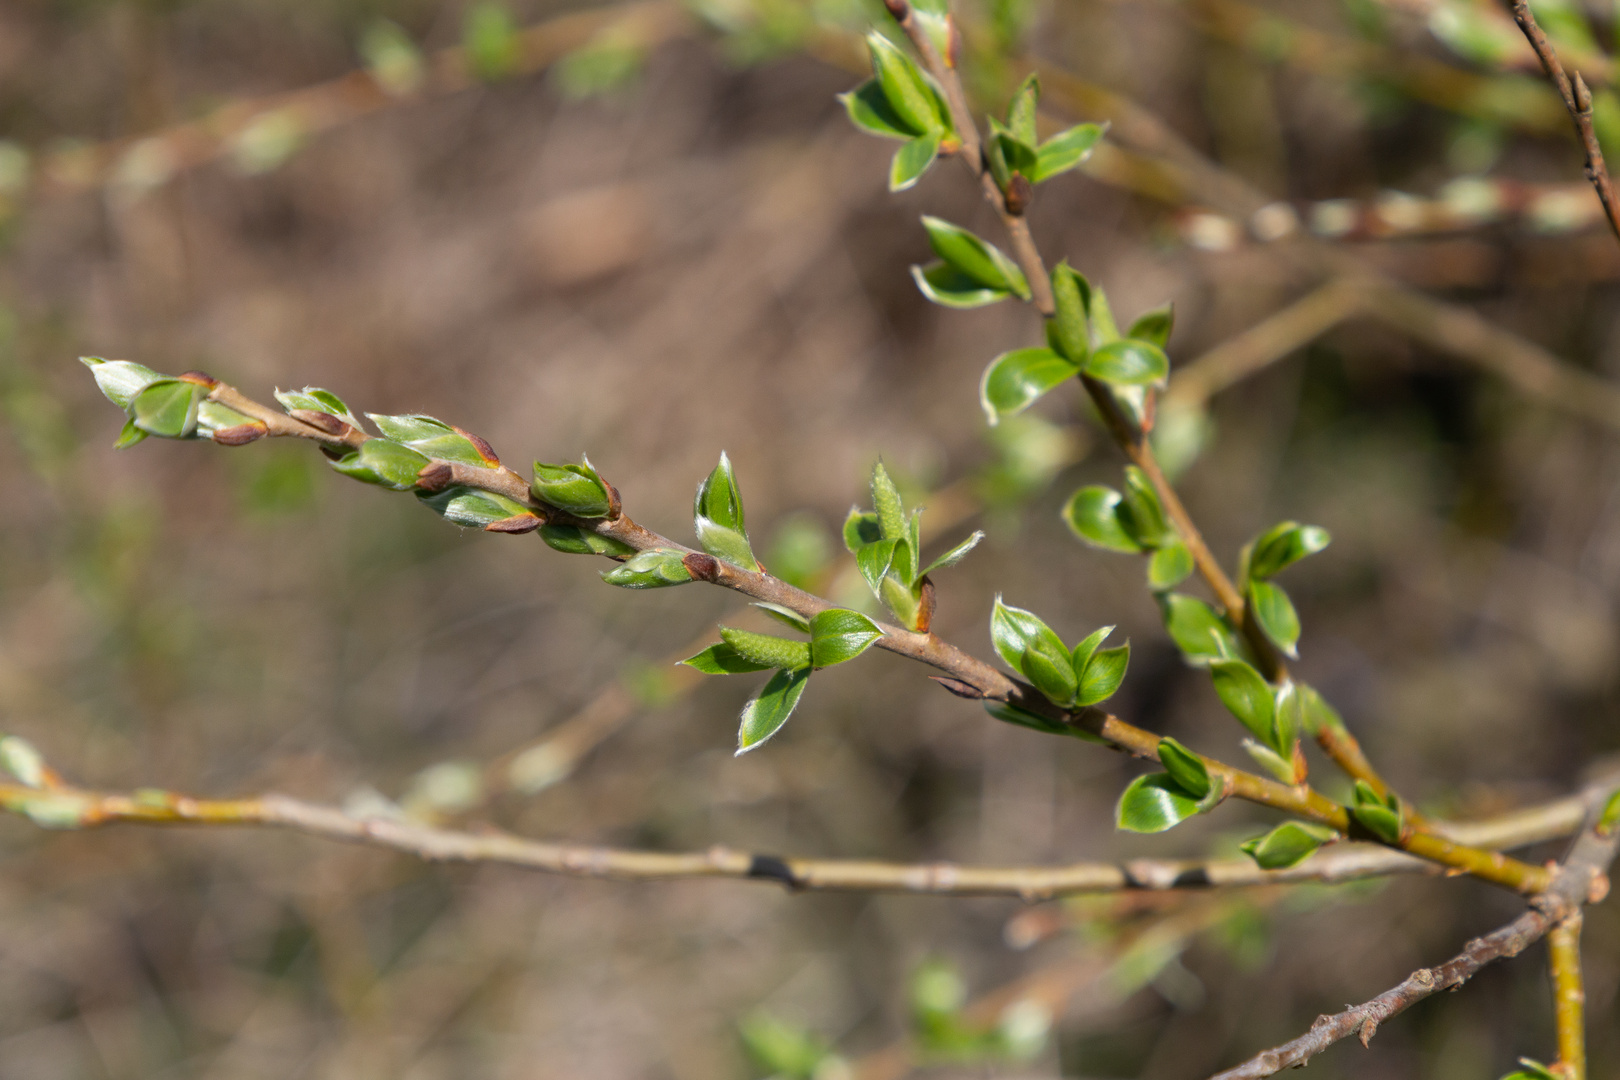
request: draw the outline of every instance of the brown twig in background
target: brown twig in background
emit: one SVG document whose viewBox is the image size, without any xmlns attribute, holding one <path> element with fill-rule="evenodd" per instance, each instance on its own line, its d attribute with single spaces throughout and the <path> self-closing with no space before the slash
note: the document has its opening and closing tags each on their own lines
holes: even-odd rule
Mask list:
<svg viewBox="0 0 1620 1080">
<path fill-rule="evenodd" d="M 1355 1034 L 1365 1047 L 1381 1024 L 1437 992 L 1458 987 L 1488 963 L 1515 956 L 1573 916 L 1577 918 L 1583 904 L 1601 901 L 1610 889 L 1607 872 L 1620 846 L 1620 830 L 1601 830 L 1597 823 L 1607 796 L 1592 798 L 1585 825 L 1549 888 L 1532 899 L 1530 909 L 1503 928 L 1468 943 L 1460 954 L 1438 967 L 1417 970 L 1401 984 L 1371 1000 L 1337 1014 L 1319 1017 L 1309 1032 L 1285 1044 L 1266 1051 L 1236 1067 L 1218 1074 L 1211 1080 L 1258 1080 L 1285 1069 L 1304 1066 L 1311 1057 L 1337 1042 Z M 1561 1025 L 1560 1046 L 1564 1045 Z"/>
<path fill-rule="evenodd" d="M 1592 119 L 1593 102 L 1591 93 L 1578 71 L 1572 76 L 1566 73 L 1553 46 L 1537 23 L 1527 0 L 1512 0 L 1511 8 L 1514 19 L 1537 55 L 1548 77 L 1561 97 L 1574 125 L 1585 154 L 1585 174 L 1600 199 L 1612 231 L 1620 240 L 1620 213 Z"/>
<path fill-rule="evenodd" d="M 1555 1021 L 1559 1051 L 1558 1060 L 1553 1068 L 1569 1080 L 1585 1080 L 1586 1070 L 1584 1019 L 1585 998 L 1580 951 L 1582 915 L 1577 909 L 1548 933 L 1549 967 L 1554 989 Z"/>
</svg>

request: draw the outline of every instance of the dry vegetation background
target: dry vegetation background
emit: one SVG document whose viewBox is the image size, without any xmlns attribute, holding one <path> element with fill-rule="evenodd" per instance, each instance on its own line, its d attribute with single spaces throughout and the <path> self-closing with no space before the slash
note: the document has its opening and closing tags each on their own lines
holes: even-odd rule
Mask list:
<svg viewBox="0 0 1620 1080">
<path fill-rule="evenodd" d="M 540 74 L 397 106 L 319 136 L 281 167 L 259 175 L 208 163 L 151 189 L 42 190 L 19 200 L 0 249 L 0 720 L 80 783 L 225 795 L 276 789 L 322 801 L 402 796 L 435 763 L 501 761 L 619 684 L 625 722 L 601 725 L 569 777 L 532 795 L 503 792 L 463 816 L 534 836 L 663 848 L 1029 863 L 1227 850 L 1268 818 L 1236 803 L 1161 838 L 1115 835 L 1111 806 L 1136 768 L 1096 747 L 1000 725 L 884 653 L 826 673 L 776 742 L 734 760 L 735 715 L 755 681 L 715 679 L 673 694 L 665 663 L 736 606 L 716 589 L 637 594 L 603 587 L 592 564 L 523 539 L 459 532 L 401 498 L 341 480 L 303 446 L 205 447 L 156 441 L 114 453 L 118 417 L 73 358 L 86 353 L 214 372 L 262 399 L 272 386 L 326 385 L 371 412 L 427 411 L 483 434 L 512 464 L 589 454 L 647 525 L 682 537 L 691 491 L 724 448 L 736 463 L 756 540 L 834 532 L 879 454 L 918 492 L 954 485 L 934 508 L 960 537 L 984 468 L 998 460 L 975 399 L 982 365 L 1036 333 L 1026 310 L 945 313 L 915 293 L 906 267 L 925 258 L 924 210 L 992 232 L 964 177 L 942 168 L 900 198 L 882 190 L 889 148 L 853 133 L 833 99 L 854 77 L 801 54 L 740 67 L 704 35 L 681 35 L 611 94 L 576 100 Z M 976 995 L 1025 977 L 1059 1009 L 1053 1038 L 1031 1062 L 920 1065 L 931 1076 L 1193 1077 L 1302 1030 L 1316 1014 L 1370 996 L 1512 914 L 1515 901 L 1479 883 L 1424 879 L 1301 895 L 1166 900 L 1175 931 L 1141 944 L 1131 906 L 802 894 L 738 883 L 623 884 L 444 866 L 282 834 L 133 830 L 65 835 L 0 821 L 0 1078 L 722 1078 L 758 1075 L 736 1040 L 736 1021 L 758 1007 L 833 1039 L 864 1077 L 904 1075 L 911 1056 L 863 1057 L 905 1038 L 907 977 L 928 957 L 953 962 Z M 1576 419 L 1367 322 L 1353 322 L 1216 399 L 1214 443 L 1181 479 L 1189 503 L 1222 553 L 1283 516 L 1327 525 L 1335 545 L 1290 576 L 1306 627 L 1300 671 L 1333 700 L 1397 787 L 1439 810 L 1480 814 L 1563 792 L 1615 744 L 1620 452 L 1615 429 Z M 1484 131 L 1362 73 L 1280 66 L 1208 34 L 1197 4 L 1056 0 L 1032 9 L 1035 51 L 1154 109 L 1193 143 L 1273 195 L 1305 199 L 1432 191 L 1468 167 L 1530 180 L 1578 179 L 1578 155 L 1564 138 Z M 350 70 L 361 29 L 387 13 L 428 47 L 455 44 L 464 10 L 457 3 L 260 0 L 7 0 L 0 8 L 0 134 L 32 149 L 156 130 L 226 100 L 300 87 Z M 1076 433 L 1045 450 L 1066 465 L 1052 483 L 981 518 L 993 541 L 940 581 L 939 632 L 984 656 L 991 596 L 1039 609 L 1068 637 L 1117 621 L 1136 648 L 1119 712 L 1231 760 L 1239 732 L 1165 639 L 1135 561 L 1084 550 L 1057 521 L 1060 502 L 1081 482 L 1113 482 L 1119 464 L 1062 393 L 1039 410 Z M 1181 244 L 1163 206 L 1076 174 L 1044 187 L 1032 220 L 1045 248 L 1102 281 L 1127 313 L 1174 298 L 1180 364 L 1300 294 L 1310 281 L 1264 247 L 1209 254 Z M 1584 368 L 1620 380 L 1619 257 L 1511 225 L 1458 237 L 1359 244 L 1386 270 L 1470 305 Z M 1551 1040 L 1540 950 L 1312 1064 L 1319 1077 L 1491 1077 Z M 1620 1064 L 1620 929 L 1611 906 L 1590 913 L 1587 937 L 1593 1076 Z M 1318 2 L 1277 6 L 1294 19 L 1352 41 L 1355 12 Z M 1451 58 L 1396 11 L 1391 54 Z M 525 24 L 557 13 L 532 2 L 511 8 Z"/>
</svg>

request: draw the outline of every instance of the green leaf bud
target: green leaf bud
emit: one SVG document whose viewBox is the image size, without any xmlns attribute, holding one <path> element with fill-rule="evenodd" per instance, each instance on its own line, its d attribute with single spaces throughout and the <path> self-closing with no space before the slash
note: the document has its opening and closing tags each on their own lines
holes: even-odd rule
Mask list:
<svg viewBox="0 0 1620 1080">
<path fill-rule="evenodd" d="M 1216 661 L 1234 656 L 1238 651 L 1237 638 L 1221 616 L 1205 602 L 1194 597 L 1171 592 L 1157 595 L 1166 629 L 1189 664 L 1204 666 Z"/>
<path fill-rule="evenodd" d="M 1295 562 L 1324 549 L 1332 540 L 1327 530 L 1314 526 L 1304 526 L 1292 521 L 1285 521 L 1266 531 L 1253 542 L 1248 565 L 1248 574 L 1253 580 L 1267 580 Z"/>
<path fill-rule="evenodd" d="M 541 519 L 528 507 L 502 495 L 458 485 L 439 492 L 417 494 L 421 501 L 453 524 L 496 532 L 529 532 L 541 527 Z"/>
<path fill-rule="evenodd" d="M 867 38 L 876 78 L 893 112 L 908 129 L 917 134 L 938 133 L 947 130 L 947 125 L 939 109 L 938 100 L 915 63 L 883 35 L 874 31 Z"/>
<path fill-rule="evenodd" d="M 397 442 L 387 439 L 372 438 L 366 441 L 357 449 L 329 463 L 335 470 L 358 480 L 401 491 L 415 489 L 421 471 L 431 463 L 427 457 Z"/>
<path fill-rule="evenodd" d="M 693 579 L 683 562 L 684 553 L 674 549 L 654 549 L 641 552 L 615 568 L 601 574 L 604 581 L 620 587 L 638 589 L 663 587 L 683 584 Z"/>
<path fill-rule="evenodd" d="M 539 500 L 579 518 L 598 518 L 608 516 L 612 509 L 612 500 L 606 484 L 595 471 L 587 458 L 582 458 L 582 464 L 550 464 L 535 462 L 531 492 Z"/>
<path fill-rule="evenodd" d="M 1039 183 L 1074 168 L 1087 158 L 1106 131 L 1106 125 L 1088 123 L 1075 126 L 1055 136 L 1039 146 L 1034 174 L 1030 177 L 1032 181 Z"/>
<path fill-rule="evenodd" d="M 1352 804 L 1349 809 L 1354 817 L 1366 830 L 1385 843 L 1393 845 L 1398 844 L 1403 830 L 1404 820 L 1403 813 L 1398 799 L 1392 795 L 1381 798 L 1365 780 L 1357 780 L 1354 786 Z"/>
<path fill-rule="evenodd" d="M 1216 692 L 1224 705 L 1258 740 L 1282 752 L 1292 749 L 1275 745 L 1275 692 L 1258 671 L 1245 661 L 1233 659 L 1217 661 L 1210 665 L 1211 675 Z"/>
<path fill-rule="evenodd" d="M 938 158 L 942 138 L 938 132 L 929 132 L 909 140 L 897 150 L 892 158 L 888 185 L 891 192 L 897 192 L 909 189 L 922 177 Z"/>
<path fill-rule="evenodd" d="M 1194 570 L 1194 560 L 1188 547 L 1178 539 L 1156 550 L 1149 561 L 1147 575 L 1149 586 L 1154 592 L 1160 592 L 1173 588 L 1187 578 Z"/>
<path fill-rule="evenodd" d="M 1012 96 L 1008 109 L 1006 125 L 1010 133 L 1022 143 L 1033 145 L 1038 141 L 1036 122 L 1040 87 L 1038 75 L 1031 73 Z"/>
<path fill-rule="evenodd" d="M 788 720 L 801 697 L 811 669 L 807 666 L 791 670 L 779 670 L 770 679 L 760 693 L 743 708 L 739 730 L 737 756 L 753 750 L 775 735 Z"/>
<path fill-rule="evenodd" d="M 1273 583 L 1265 580 L 1253 579 L 1249 585 L 1248 602 L 1258 624 L 1267 637 L 1289 658 L 1297 657 L 1297 645 L 1301 631 L 1299 619 L 1292 602 L 1285 591 Z"/>
<path fill-rule="evenodd" d="M 1128 553 L 1140 553 L 1143 549 L 1133 538 L 1121 519 L 1122 496 L 1118 491 L 1102 486 L 1088 486 L 1077 490 L 1064 507 L 1063 518 L 1075 535 L 1088 545 L 1106 550 Z"/>
<path fill-rule="evenodd" d="M 334 416 L 358 430 L 364 431 L 364 426 L 345 402 L 335 394 L 322 388 L 306 387 L 299 391 L 274 391 L 274 397 L 290 414 L 295 410 L 323 413 Z"/>
<path fill-rule="evenodd" d="M 384 437 L 410 447 L 432 459 L 482 468 L 498 468 L 500 463 L 492 448 L 481 438 L 429 416 L 417 414 L 395 415 L 367 414 Z"/>
<path fill-rule="evenodd" d="M 1091 352 L 1085 366 L 1085 374 L 1114 386 L 1141 386 L 1163 383 L 1169 376 L 1169 360 L 1161 348 L 1153 343 L 1132 338 L 1122 338 L 1099 346 Z"/>
<path fill-rule="evenodd" d="M 1128 642 L 1121 646 L 1096 652 L 1089 660 L 1080 678 L 1077 704 L 1083 706 L 1095 705 L 1112 696 L 1121 684 L 1128 668 L 1130 647 Z"/>
<path fill-rule="evenodd" d="M 1250 840 L 1241 845 L 1241 849 L 1252 857 L 1261 870 L 1278 870 L 1290 868 L 1299 864 L 1326 843 L 1337 838 L 1337 833 L 1325 826 L 1305 822 L 1289 821 L 1278 826 L 1262 837 Z"/>
<path fill-rule="evenodd" d="M 870 489 L 882 537 L 887 540 L 898 540 L 906 538 L 908 532 L 904 505 L 898 489 L 880 460 L 874 465 Z"/>
<path fill-rule="evenodd" d="M 1246 738 L 1242 742 L 1243 749 L 1258 764 L 1279 782 L 1291 786 L 1299 782 L 1296 764 L 1291 758 L 1286 758 L 1270 747 L 1254 739 Z"/>
<path fill-rule="evenodd" d="M 1055 306 L 1054 316 L 1046 323 L 1048 341 L 1054 350 L 1077 366 L 1085 365 L 1090 355 L 1090 332 L 1086 310 L 1089 304 L 1090 286 L 1086 279 L 1064 261 L 1055 267 L 1050 277 Z"/>
<path fill-rule="evenodd" d="M 1026 301 L 1030 295 L 1026 279 L 1014 261 L 1004 253 L 967 230 L 936 217 L 924 215 L 922 221 L 928 233 L 931 247 L 940 258 L 969 278 L 988 288 L 1014 293 Z"/>
<path fill-rule="evenodd" d="M 852 507 L 843 527 L 843 537 L 847 548 L 853 555 L 867 545 L 879 542 L 884 539 L 878 515 L 874 512 L 860 510 L 856 507 Z"/>
<path fill-rule="evenodd" d="M 999 302 L 1014 295 L 1010 290 L 988 287 L 941 260 L 924 266 L 912 266 L 911 273 L 919 289 L 927 299 L 943 306 L 958 309 L 971 309 Z"/>
<path fill-rule="evenodd" d="M 1054 659 L 1060 654 L 1073 677 L 1072 655 L 1055 632 L 1037 616 L 1026 610 L 1005 605 L 998 594 L 994 603 L 991 622 L 992 639 L 996 649 L 1006 663 L 1016 671 L 1032 678 L 1024 668 L 1025 656 L 1032 645 L 1039 641 L 1039 651 Z"/>
<path fill-rule="evenodd" d="M 159 378 L 141 388 L 131 400 L 127 411 L 135 427 L 149 435 L 179 439 L 193 438 L 196 433 L 199 408 L 209 389 L 186 379 Z"/>
<path fill-rule="evenodd" d="M 1126 334 L 1127 338 L 1147 342 L 1162 350 L 1166 348 L 1174 325 L 1173 303 L 1166 303 L 1139 316 L 1134 320 Z"/>
<path fill-rule="evenodd" d="M 1180 539 L 1171 527 L 1156 490 L 1145 472 L 1135 465 L 1127 465 L 1124 470 L 1125 482 L 1120 518 L 1121 523 L 1140 547 L 1155 549 Z"/>
<path fill-rule="evenodd" d="M 839 101 L 843 104 L 850 119 L 856 127 L 870 134 L 893 139 L 910 140 L 923 133 L 913 129 L 893 110 L 876 77 L 862 84 L 854 90 L 837 96 Z"/>
</svg>

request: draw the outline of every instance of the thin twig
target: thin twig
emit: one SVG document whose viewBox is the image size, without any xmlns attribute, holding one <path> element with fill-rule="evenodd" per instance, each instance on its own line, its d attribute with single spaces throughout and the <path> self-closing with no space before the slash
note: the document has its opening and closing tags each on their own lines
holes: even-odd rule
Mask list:
<svg viewBox="0 0 1620 1080">
<path fill-rule="evenodd" d="M 1585 154 L 1585 174 L 1600 199 L 1612 231 L 1620 240 L 1620 212 L 1604 161 L 1601 147 L 1592 122 L 1593 102 L 1591 92 L 1579 73 L 1567 74 L 1553 46 L 1537 23 L 1527 0 L 1512 0 L 1511 8 L 1514 19 L 1530 44 L 1568 111 Z"/>
<path fill-rule="evenodd" d="M 1586 1080 L 1586 1062 L 1584 1028 L 1584 1009 L 1585 999 L 1581 963 L 1581 947 L 1582 914 L 1577 910 L 1551 930 L 1548 935 L 1550 973 L 1553 981 L 1556 1026 L 1559 1055 L 1554 1069 L 1568 1080 Z"/>
<path fill-rule="evenodd" d="M 944 862 L 913 864 L 865 860 L 812 859 L 741 852 L 718 846 L 703 852 L 670 853 L 531 840 L 491 830 L 458 831 L 395 818 L 355 816 L 347 811 L 274 794 L 244 799 L 210 800 L 153 790 L 127 794 L 88 791 L 61 785 L 43 789 L 0 783 L 0 807 L 55 828 L 88 828 L 116 824 L 274 827 L 323 838 L 395 850 L 431 861 L 494 863 L 565 875 L 637 880 L 720 878 L 774 882 L 795 890 L 897 891 L 940 895 L 1004 895 L 1032 902 L 1070 894 L 1273 885 L 1306 882 L 1333 883 L 1394 874 L 1441 873 L 1435 864 L 1377 845 L 1347 843 L 1330 846 L 1292 869 L 1261 871 L 1251 860 L 1143 859 L 1119 863 L 1085 862 L 1061 866 L 973 867 Z M 1483 848 L 1515 847 L 1563 836 L 1579 827 L 1586 800 L 1572 797 L 1454 828 L 1458 835 Z"/>
<path fill-rule="evenodd" d="M 1218 1074 L 1213 1080 L 1258 1080 L 1287 1068 L 1304 1066 L 1310 1058 L 1338 1041 L 1356 1034 L 1365 1047 L 1381 1024 L 1432 994 L 1461 985 L 1488 963 L 1516 955 L 1569 918 L 1578 915 L 1582 904 L 1600 901 L 1609 891 L 1607 872 L 1620 845 L 1620 830 L 1600 831 L 1597 822 L 1608 796 L 1600 794 L 1590 800 L 1586 823 L 1549 888 L 1532 899 L 1530 909 L 1502 929 L 1469 942 L 1458 956 L 1435 968 L 1419 969 L 1396 987 L 1367 1002 L 1331 1016 L 1320 1016 L 1307 1033 L 1285 1044 L 1266 1051 L 1236 1067 Z"/>
</svg>

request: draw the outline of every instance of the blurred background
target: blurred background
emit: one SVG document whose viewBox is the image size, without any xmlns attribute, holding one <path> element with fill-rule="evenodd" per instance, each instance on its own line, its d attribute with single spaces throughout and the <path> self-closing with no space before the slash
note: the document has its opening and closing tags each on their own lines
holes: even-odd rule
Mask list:
<svg viewBox="0 0 1620 1080">
<path fill-rule="evenodd" d="M 856 134 L 833 97 L 863 78 L 859 32 L 881 12 L 851 0 L 653 0 L 614 7 L 377 0 L 6 0 L 0 32 L 0 728 L 27 737 L 75 784 L 227 796 L 275 790 L 370 813 L 634 847 L 993 863 L 1230 853 L 1274 819 L 1235 803 L 1161 837 L 1116 835 L 1111 808 L 1137 767 L 1099 748 L 998 724 L 886 653 L 822 673 L 781 736 L 734 759 L 735 717 L 756 679 L 699 679 L 670 664 L 748 614 L 721 589 L 631 593 L 602 586 L 597 562 L 449 526 L 403 497 L 346 482 L 306 446 L 112 445 L 121 420 L 74 358 L 85 353 L 216 374 L 255 397 L 312 383 L 374 413 L 428 412 L 486 436 L 511 465 L 592 457 L 640 522 L 684 540 L 692 489 L 727 450 L 767 565 L 847 603 L 862 601 L 836 531 L 880 455 L 918 502 L 935 551 L 982 527 L 989 542 L 939 580 L 939 633 L 987 658 L 991 598 L 1036 609 L 1069 640 L 1113 622 L 1135 647 L 1120 715 L 1236 762 L 1240 730 L 1166 640 L 1136 560 L 1082 548 L 1057 513 L 1081 483 L 1118 483 L 1119 460 L 1072 395 L 1053 392 L 1025 419 L 988 430 L 976 400 L 979 374 L 994 354 L 1040 340 L 1028 309 L 945 312 L 915 292 L 907 267 L 930 258 L 917 214 L 931 212 L 996 236 L 971 182 L 949 161 L 899 197 L 883 190 L 891 146 Z M 1104 283 L 1123 315 L 1175 300 L 1174 363 L 1225 348 L 1167 409 L 1166 447 L 1189 505 L 1222 556 L 1283 517 L 1327 526 L 1335 544 L 1287 575 L 1306 627 L 1298 671 L 1333 701 L 1394 784 L 1431 811 L 1477 817 L 1565 793 L 1616 744 L 1620 417 L 1606 380 L 1620 379 L 1620 248 L 1601 230 L 1565 117 L 1501 9 L 1469 0 L 977 0 L 962 8 L 972 86 L 988 110 L 1039 60 L 1054 121 L 1113 120 L 1111 141 L 1080 171 L 1043 186 L 1031 217 L 1042 248 Z M 900 896 L 804 895 L 733 881 L 629 884 L 450 866 L 260 830 L 56 832 L 0 820 L 0 1078 L 347 1078 L 1198 1077 L 1235 1062 L 1385 988 L 1515 914 L 1515 898 L 1467 880 L 1022 904 Z M 1552 1057 L 1551 1009 L 1540 948 L 1311 1063 L 1329 1077 L 1495 1077 L 1521 1055 Z M 1612 4 L 1547 0 L 1537 11 L 1598 91 L 1600 133 L 1620 136 Z M 1620 920 L 1594 910 L 1586 931 L 1593 1076 L 1620 1068 Z M 1371 268 L 1428 316 L 1379 300 L 1231 343 L 1350 267 Z M 1485 343 L 1449 342 L 1439 312 L 1486 319 Z M 1556 377 L 1536 383 L 1524 364 L 1551 356 Z"/>
</svg>

